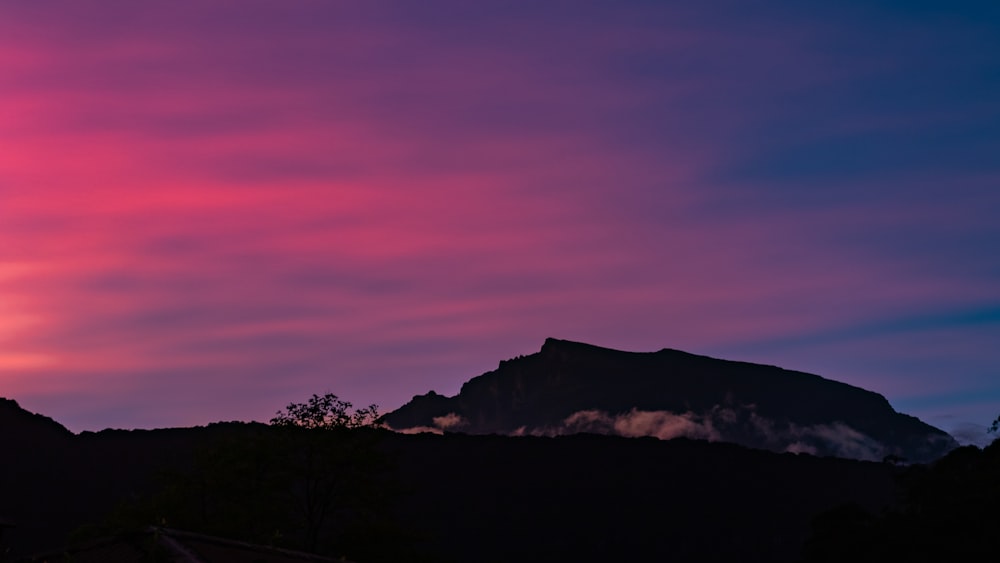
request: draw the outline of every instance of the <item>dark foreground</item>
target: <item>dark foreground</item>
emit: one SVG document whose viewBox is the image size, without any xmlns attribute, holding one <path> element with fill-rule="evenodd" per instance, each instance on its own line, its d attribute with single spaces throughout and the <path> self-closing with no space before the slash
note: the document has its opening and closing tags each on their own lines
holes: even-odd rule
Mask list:
<svg viewBox="0 0 1000 563">
<path fill-rule="evenodd" d="M 448 435 L 400 435 L 379 432 L 376 446 L 382 463 L 375 470 L 384 482 L 371 482 L 387 494 L 361 498 L 358 506 L 333 518 L 353 518 L 368 503 L 378 513 L 378 526 L 366 529 L 340 528 L 341 545 L 317 543 L 307 546 L 323 551 L 351 548 L 347 555 L 361 561 L 403 557 L 459 561 L 524 561 L 691 560 L 791 561 L 797 559 L 814 515 L 848 501 L 876 510 L 893 499 L 893 468 L 884 464 L 769 453 L 730 445 L 680 440 L 668 442 L 587 435 L 555 438 Z M 0 476 L 3 517 L 17 524 L 2 537 L 11 554 L 21 556 L 134 526 L 163 523 L 140 520 L 159 518 L 169 526 L 265 543 L 270 540 L 259 524 L 279 512 L 273 504 L 254 522 L 237 522 L 249 509 L 237 506 L 230 514 L 220 500 L 238 478 L 179 479 L 199 472 L 204 454 L 217 444 L 263 430 L 259 425 L 230 424 L 204 428 L 49 435 L 8 445 Z M 165 497 L 163 491 L 182 482 L 198 490 L 201 497 Z M 208 502 L 209 517 L 200 519 L 197 505 Z M 286 531 L 286 541 L 296 541 L 292 532 Z"/>
<path fill-rule="evenodd" d="M 957 555 L 968 561 L 996 551 L 1000 516 L 1000 444 L 983 450 L 962 447 L 930 466 L 909 466 L 767 452 L 723 443 L 582 435 L 551 438 L 451 435 L 402 435 L 370 429 L 337 432 L 285 430 L 259 424 L 225 423 L 200 428 L 72 434 L 47 418 L 19 414 L 0 421 L 5 430 L 0 436 L 0 520 L 17 525 L 4 531 L 0 546 L 7 560 L 155 526 L 372 563 L 383 561 L 529 562 L 534 561 L 871 561 L 899 556 L 918 561 Z"/>
</svg>

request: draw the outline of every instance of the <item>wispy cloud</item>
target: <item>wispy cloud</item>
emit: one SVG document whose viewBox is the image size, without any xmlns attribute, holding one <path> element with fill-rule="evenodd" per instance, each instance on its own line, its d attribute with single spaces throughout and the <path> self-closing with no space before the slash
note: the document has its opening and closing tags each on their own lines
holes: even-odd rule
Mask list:
<svg viewBox="0 0 1000 563">
<path fill-rule="evenodd" d="M 812 425 L 801 425 L 771 420 L 757 414 L 752 406 L 732 408 L 718 406 L 704 413 L 636 410 L 615 414 L 599 410 L 584 410 L 571 414 L 560 425 L 518 429 L 513 435 L 530 435 L 553 436 L 583 433 L 592 433 L 630 437 L 654 437 L 664 440 L 679 438 L 745 443 L 777 451 L 823 455 L 878 461 L 891 451 L 887 446 L 842 422 Z"/>
<path fill-rule="evenodd" d="M 742 12 L 736 2 L 720 12 L 649 3 L 504 6 L 504 10 L 433 1 L 414 11 L 403 2 L 365 6 L 255 2 L 240 9 L 186 2 L 154 7 L 115 3 L 97 8 L 62 1 L 58 7 L 7 6 L 0 30 L 0 391 L 78 428 L 154 425 L 222 418 L 265 418 L 278 407 L 329 385 L 353 400 L 394 406 L 429 388 L 451 390 L 500 359 L 532 351 L 548 335 L 634 350 L 673 347 L 808 368 L 833 376 L 863 373 L 863 386 L 896 391 L 933 387 L 938 371 L 909 369 L 906 348 L 930 354 L 920 337 L 942 327 L 940 311 L 975 311 L 996 306 L 997 169 L 986 156 L 996 154 L 999 84 L 979 78 L 995 67 L 996 37 L 980 20 L 893 19 L 873 6 L 857 13 Z M 996 337 L 996 325 L 952 326 L 950 332 L 977 342 Z M 996 371 L 995 357 L 976 352 L 974 372 Z M 865 334 L 864 365 L 854 364 L 855 334 Z M 182 390 L 196 382 L 212 405 Z M 928 319 L 918 330 L 896 324 L 899 319 Z M 977 380 L 966 385 L 985 393 L 1000 392 Z M 880 346 L 892 353 L 884 364 L 873 357 Z"/>
</svg>

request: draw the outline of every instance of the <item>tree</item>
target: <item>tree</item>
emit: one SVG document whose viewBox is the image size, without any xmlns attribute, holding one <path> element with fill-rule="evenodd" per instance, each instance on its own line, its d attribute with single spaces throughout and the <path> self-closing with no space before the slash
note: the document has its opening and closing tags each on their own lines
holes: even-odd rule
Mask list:
<svg viewBox="0 0 1000 563">
<path fill-rule="evenodd" d="M 332 393 L 327 393 L 321 396 L 315 394 L 305 403 L 291 403 L 283 410 L 277 412 L 270 422 L 274 426 L 313 429 L 370 428 L 376 427 L 378 418 L 377 405 L 374 404 L 351 411 L 353 407 L 352 403 L 342 400 Z"/>
<path fill-rule="evenodd" d="M 198 443 L 187 456 L 164 468 L 158 477 L 156 489 L 122 503 L 104 522 L 77 531 L 77 539 L 88 539 L 155 524 L 244 541 L 370 562 L 435 560 L 415 555 L 417 535 L 395 515 L 393 504 L 406 492 L 382 438 L 392 433 L 379 427 L 376 405 L 355 410 L 351 404 L 330 393 L 312 396 L 306 402 L 289 404 L 268 423 L 217 423 L 196 432 Z"/>
<path fill-rule="evenodd" d="M 322 544 L 340 544 L 348 535 L 346 530 L 378 511 L 379 489 L 375 477 L 384 466 L 384 460 L 374 446 L 377 440 L 378 414 L 376 404 L 354 410 L 352 404 L 330 393 L 321 396 L 314 393 L 306 403 L 291 403 L 271 420 L 271 426 L 278 430 L 279 448 L 282 454 L 286 482 L 287 506 L 298 521 L 303 537 L 302 546 L 309 551 L 320 551 L 331 546 Z"/>
<path fill-rule="evenodd" d="M 150 521 L 214 535 L 320 553 L 342 555 L 354 545 L 354 531 L 385 519 L 388 495 L 393 493 L 385 457 L 376 446 L 383 432 L 378 429 L 376 404 L 358 409 L 330 392 L 321 396 L 315 394 L 304 403 L 292 403 L 276 414 L 269 424 L 239 424 L 201 446 L 188 467 L 165 474 L 159 492 L 146 501 L 125 508 L 116 520 L 147 525 Z"/>
</svg>

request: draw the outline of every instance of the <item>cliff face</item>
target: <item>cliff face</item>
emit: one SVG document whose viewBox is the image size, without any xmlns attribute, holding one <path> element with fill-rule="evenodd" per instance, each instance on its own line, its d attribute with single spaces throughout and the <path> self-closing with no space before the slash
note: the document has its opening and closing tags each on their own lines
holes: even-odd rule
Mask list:
<svg viewBox="0 0 1000 563">
<path fill-rule="evenodd" d="M 418 397 L 383 419 L 393 428 L 467 432 L 471 434 L 519 434 L 552 435 L 591 432 L 631 436 L 684 437 L 733 442 L 755 448 L 877 460 L 891 454 L 917 462 L 940 457 L 957 444 L 949 435 L 912 417 L 895 412 L 884 397 L 876 393 L 814 375 L 763 365 L 722 360 L 667 349 L 649 353 L 626 352 L 549 338 L 538 353 L 500 362 L 499 368 L 468 381 L 454 398 L 432 393 Z"/>
</svg>

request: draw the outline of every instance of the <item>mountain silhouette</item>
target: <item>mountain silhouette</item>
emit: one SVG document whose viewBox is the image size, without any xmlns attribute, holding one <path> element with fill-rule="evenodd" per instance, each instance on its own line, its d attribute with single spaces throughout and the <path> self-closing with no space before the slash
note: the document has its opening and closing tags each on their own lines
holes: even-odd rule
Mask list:
<svg viewBox="0 0 1000 563">
<path fill-rule="evenodd" d="M 534 562 L 567 560 L 580 563 L 628 560 L 795 562 L 810 533 L 810 518 L 849 501 L 876 515 L 899 496 L 892 478 L 901 468 L 890 464 L 774 453 L 730 444 L 681 439 L 667 441 L 587 434 L 547 437 L 400 434 L 377 428 L 378 449 L 391 462 L 383 468 L 378 494 L 389 494 L 386 527 L 361 532 L 351 540 L 391 550 L 400 539 L 419 556 L 354 558 L 359 561 Z M 215 535 L 219 527 L 233 530 L 220 537 L 253 543 L 257 521 L 220 508 L 248 500 L 278 514 L 287 506 L 264 503 L 260 486 L 271 481 L 267 474 L 254 474 L 249 482 L 229 473 L 225 485 L 204 471 L 203 462 L 219 463 L 226 444 L 260 461 L 262 436 L 282 429 L 256 423 L 228 422 L 204 427 L 47 434 L 32 446 L 4 452 L 0 469 L 0 520 L 16 524 L 0 537 L 0 559 L 55 553 L 153 525 L 178 524 L 190 532 Z M 0 425 L 0 435 L 15 435 L 46 418 L 19 411 L 16 422 Z M 200 528 L 183 519 L 183 508 L 211 511 Z M 293 529 L 281 528 L 276 540 L 287 541 Z M 338 509 L 338 520 L 362 514 Z"/>
<path fill-rule="evenodd" d="M 636 438 L 580 433 L 569 436 L 512 436 L 459 433 L 409 435 L 363 428 L 386 463 L 378 472 L 377 502 L 360 511 L 338 506 L 337 517 L 355 521 L 385 503 L 384 519 L 349 536 L 357 545 L 391 546 L 359 561 L 574 561 L 579 563 L 630 560 L 791 562 L 799 560 L 808 541 L 809 555 L 852 554 L 868 545 L 891 546 L 920 534 L 945 547 L 964 538 L 964 530 L 993 519 L 994 495 L 984 495 L 995 472 L 990 457 L 962 448 L 926 467 L 782 453 L 707 440 Z M 282 428 L 255 423 L 225 422 L 204 427 L 71 433 L 51 419 L 25 411 L 12 401 L 0 401 L 0 441 L 7 440 L 0 462 L 0 521 L 16 524 L 0 537 L 0 559 L 46 553 L 111 533 L 167 523 L 202 535 L 228 529 L 222 537 L 259 544 L 260 520 L 225 507 L 260 506 L 266 514 L 280 515 L 288 506 L 272 503 L 265 484 L 286 474 L 285 464 L 267 465 L 269 444 L 286 443 Z M 589 353 L 611 361 L 623 352 L 550 340 L 545 348 L 556 357 L 529 361 L 565 363 L 571 358 L 596 369 L 603 365 Z M 416 401 L 444 411 L 435 425 L 462 426 L 455 399 L 433 394 Z M 269 538 L 289 541 L 297 523 L 263 529 Z M 758 405 L 744 408 L 745 418 L 774 414 L 758 392 Z M 329 444 L 348 458 L 359 455 L 354 440 Z M 910 504 L 898 505 L 901 498 L 922 508 L 923 520 L 910 522 Z M 888 542 L 879 541 L 868 522 L 893 534 Z M 912 476 L 912 491 L 905 497 L 896 480 Z M 939 529 L 968 507 L 971 512 L 956 525 Z M 659 354 L 635 354 L 633 369 Z M 522 385 L 522 401 L 528 405 L 537 391 Z M 422 557 L 395 556 L 396 545 Z M 627 405 L 618 415 L 647 412 Z M 753 365 L 722 362 L 738 372 Z M 364 480 L 352 482 L 351 490 L 364 490 Z M 841 384 L 799 374 L 837 388 Z M 477 378 L 488 392 L 491 377 Z M 504 362 L 500 372 L 525 361 Z M 735 388 L 731 404 L 745 399 Z M 512 426 L 527 419 L 510 415 Z M 718 418 L 725 407 L 708 409 Z M 691 355 L 692 361 L 719 362 Z M 559 372 L 565 380 L 576 369 Z M 316 450 L 303 449 L 307 460 Z M 580 406 L 566 400 L 569 411 Z"/>
<path fill-rule="evenodd" d="M 642 353 L 621 351 L 548 337 L 539 352 L 500 362 L 498 368 L 467 381 L 457 396 L 446 397 L 431 391 L 383 417 L 383 421 L 394 430 L 413 433 L 418 431 L 551 436 L 583 432 L 629 436 L 681 437 L 729 442 L 772 451 L 879 460 L 888 456 L 919 462 L 937 459 L 958 445 L 950 435 L 911 416 L 896 412 L 882 395 L 812 374 L 766 365 L 717 359 L 670 349 Z"/>
<path fill-rule="evenodd" d="M 0 429 L 17 429 L 17 431 L 0 432 L 0 447 L 5 449 L 17 446 L 34 444 L 47 442 L 51 440 L 64 440 L 73 436 L 72 432 L 51 418 L 25 410 L 14 400 L 0 397 Z"/>
</svg>

